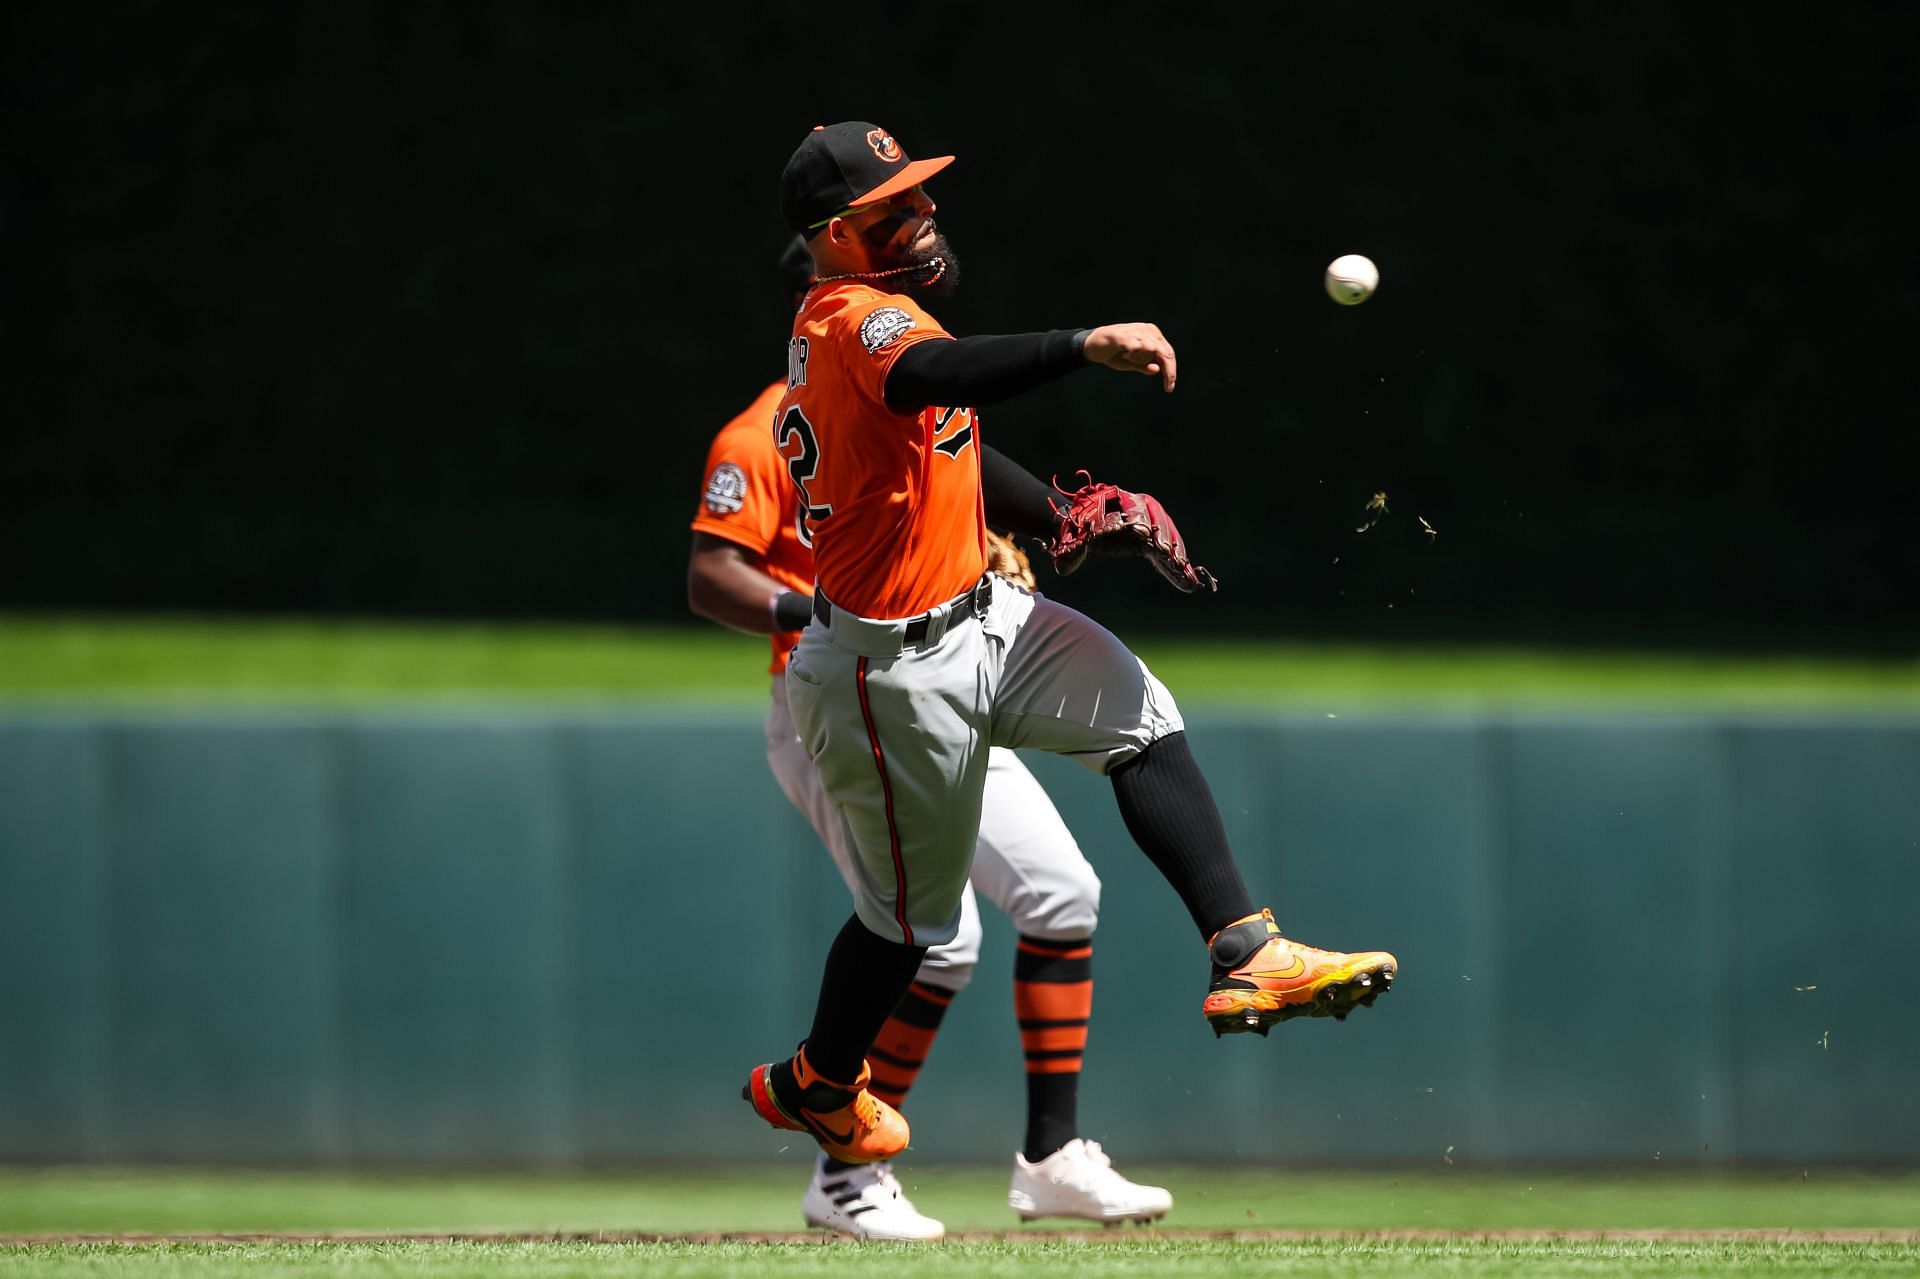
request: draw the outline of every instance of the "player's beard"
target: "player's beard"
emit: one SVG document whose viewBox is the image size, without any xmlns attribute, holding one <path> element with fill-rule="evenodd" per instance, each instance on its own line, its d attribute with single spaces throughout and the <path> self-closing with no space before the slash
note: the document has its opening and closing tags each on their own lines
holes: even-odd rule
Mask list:
<svg viewBox="0 0 1920 1279">
<path fill-rule="evenodd" d="M 943 233 L 936 231 L 932 241 L 924 247 L 916 245 L 908 248 L 902 255 L 900 265 L 926 264 L 927 270 L 919 273 L 909 272 L 900 277 L 905 291 L 918 298 L 937 299 L 949 297 L 956 291 L 960 278 L 960 263 Z"/>
</svg>

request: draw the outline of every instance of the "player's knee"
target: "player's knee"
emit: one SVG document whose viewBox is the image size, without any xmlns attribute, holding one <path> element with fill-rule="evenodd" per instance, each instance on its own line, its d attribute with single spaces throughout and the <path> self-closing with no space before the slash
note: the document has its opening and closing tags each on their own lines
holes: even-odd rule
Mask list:
<svg viewBox="0 0 1920 1279">
<path fill-rule="evenodd" d="M 1144 688 L 1137 739 L 1142 750 L 1162 739 L 1185 731 L 1184 719 L 1170 690 L 1141 663 L 1140 668 Z"/>
<path fill-rule="evenodd" d="M 1082 858 L 1072 865 L 1052 868 L 1047 883 L 1033 886 L 1026 896 L 1021 910 L 1015 913 L 1015 924 L 1020 934 L 1050 940 L 1067 940 L 1091 936 L 1097 927 L 1102 885 L 1091 864 Z"/>
<path fill-rule="evenodd" d="M 915 980 L 953 994 L 961 992 L 970 984 L 976 965 L 971 962 L 959 964 L 940 961 L 930 952 L 917 972 Z"/>
<path fill-rule="evenodd" d="M 978 961 L 980 949 L 980 935 L 977 927 L 970 937 L 964 933 L 951 942 L 930 949 L 922 960 L 916 979 L 952 992 L 960 992 L 969 984 Z"/>
<path fill-rule="evenodd" d="M 929 948 L 919 970 L 919 979 L 951 991 L 961 991 L 969 983 L 980 954 L 983 930 L 977 911 L 963 908 L 960 912 L 952 939 Z"/>
</svg>

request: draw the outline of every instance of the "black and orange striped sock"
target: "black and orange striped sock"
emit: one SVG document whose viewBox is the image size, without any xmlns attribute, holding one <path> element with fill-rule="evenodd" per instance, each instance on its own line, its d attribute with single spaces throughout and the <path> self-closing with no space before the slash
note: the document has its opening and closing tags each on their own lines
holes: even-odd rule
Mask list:
<svg viewBox="0 0 1920 1279">
<path fill-rule="evenodd" d="M 877 1036 L 867 1054 L 872 1073 L 868 1091 L 881 1100 L 899 1109 L 925 1061 L 954 992 L 915 980 Z"/>
<path fill-rule="evenodd" d="M 1028 1089 L 1028 1118 L 1024 1155 L 1031 1163 L 1045 1159 L 1077 1135 L 1077 1089 L 1092 1007 L 1091 939 L 1049 940 L 1023 936 L 1018 939 L 1015 973 L 1015 1005 L 1024 1049 Z"/>
</svg>

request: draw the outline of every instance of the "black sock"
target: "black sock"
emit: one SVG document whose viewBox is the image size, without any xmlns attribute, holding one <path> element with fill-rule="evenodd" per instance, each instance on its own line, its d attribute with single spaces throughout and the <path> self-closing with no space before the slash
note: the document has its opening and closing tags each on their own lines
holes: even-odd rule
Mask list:
<svg viewBox="0 0 1920 1279">
<path fill-rule="evenodd" d="M 1077 1135 L 1077 1091 L 1080 1073 L 1027 1074 L 1028 1116 L 1023 1155 L 1029 1163 L 1039 1163 L 1060 1149 Z"/>
<path fill-rule="evenodd" d="M 858 1076 L 868 1048 L 909 987 L 927 949 L 888 941 L 868 930 L 855 915 L 840 929 L 827 957 L 814 1019 L 805 1047 L 810 1066 L 827 1079 L 845 1084 Z"/>
<path fill-rule="evenodd" d="M 1158 739 L 1137 756 L 1112 770 L 1110 774 L 1123 820 L 1133 838 L 1182 899 L 1203 939 L 1208 939 L 1226 925 L 1256 911 L 1229 849 L 1221 818 L 1207 782 L 1192 757 L 1184 731 Z"/>
</svg>

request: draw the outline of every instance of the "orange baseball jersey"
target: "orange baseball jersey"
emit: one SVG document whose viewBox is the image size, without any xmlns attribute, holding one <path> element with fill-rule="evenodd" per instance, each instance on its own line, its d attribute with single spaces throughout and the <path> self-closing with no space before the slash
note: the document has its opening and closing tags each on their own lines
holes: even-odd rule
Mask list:
<svg viewBox="0 0 1920 1279">
<path fill-rule="evenodd" d="M 775 442 L 802 503 L 803 533 L 810 537 L 820 589 L 834 605 L 868 618 L 893 619 L 914 616 L 963 592 L 979 579 L 986 567 L 986 531 L 980 484 L 978 422 L 968 407 L 933 407 L 902 413 L 887 406 L 882 395 L 886 375 L 902 352 L 919 342 L 951 336 L 911 299 L 858 282 L 840 281 L 814 287 L 796 318 L 789 344 L 788 384 L 774 423 Z"/>
<path fill-rule="evenodd" d="M 792 590 L 811 594 L 814 581 L 813 553 L 800 537 L 798 497 L 775 448 L 772 431 L 775 409 L 787 387 L 778 381 L 761 393 L 749 407 L 720 431 L 708 454 L 705 491 L 691 528 L 739 544 L 759 558 L 758 567 Z M 770 673 L 781 674 L 800 633 L 773 633 Z"/>
</svg>

